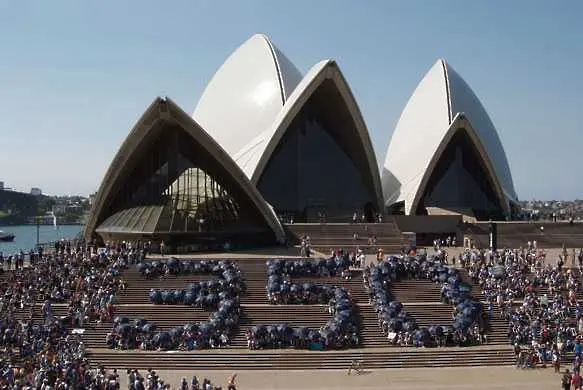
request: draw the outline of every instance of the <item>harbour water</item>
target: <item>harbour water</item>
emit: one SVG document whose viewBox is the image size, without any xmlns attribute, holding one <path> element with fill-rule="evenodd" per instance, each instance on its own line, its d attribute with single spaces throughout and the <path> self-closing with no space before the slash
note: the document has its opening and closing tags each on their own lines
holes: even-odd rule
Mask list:
<svg viewBox="0 0 583 390">
<path fill-rule="evenodd" d="M 15 238 L 13 242 L 0 242 L 0 250 L 4 255 L 13 254 L 21 250 L 27 252 L 31 249 L 35 248 L 37 241 L 37 225 L 19 225 L 17 226 L 0 226 L 0 230 L 5 232 L 14 234 Z M 39 243 L 46 243 L 53 242 L 62 239 L 71 239 L 76 237 L 83 229 L 83 225 L 63 225 L 59 226 L 45 225 L 39 226 Z"/>
</svg>

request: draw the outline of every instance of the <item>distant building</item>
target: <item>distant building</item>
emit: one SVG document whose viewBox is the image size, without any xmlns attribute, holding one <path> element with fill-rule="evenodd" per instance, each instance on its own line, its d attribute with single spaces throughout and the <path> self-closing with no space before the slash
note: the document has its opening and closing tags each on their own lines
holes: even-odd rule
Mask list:
<svg viewBox="0 0 583 390">
<path fill-rule="evenodd" d="M 41 189 L 36 187 L 32 187 L 30 191 L 30 194 L 34 196 L 40 196 L 42 195 L 42 191 Z"/>
<path fill-rule="evenodd" d="M 67 211 L 67 205 L 65 204 L 54 204 L 52 208 L 52 213 L 56 215 L 62 215 L 66 213 Z"/>
</svg>

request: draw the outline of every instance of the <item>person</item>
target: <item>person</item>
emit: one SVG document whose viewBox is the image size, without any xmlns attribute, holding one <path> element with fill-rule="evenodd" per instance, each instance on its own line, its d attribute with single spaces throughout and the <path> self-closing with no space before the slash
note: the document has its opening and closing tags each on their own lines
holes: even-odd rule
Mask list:
<svg viewBox="0 0 583 390">
<path fill-rule="evenodd" d="M 560 354 L 558 350 L 554 350 L 552 356 L 552 361 L 555 373 L 560 373 L 561 360 Z"/>
<path fill-rule="evenodd" d="M 235 382 L 237 375 L 237 373 L 233 373 L 229 378 L 228 381 L 228 385 L 227 389 L 230 390 L 236 390 Z"/>
<path fill-rule="evenodd" d="M 572 386 L 574 390 L 581 390 L 581 386 L 583 381 L 581 376 L 578 372 L 574 372 L 572 376 L 571 383 Z"/>
<path fill-rule="evenodd" d="M 160 251 L 162 256 L 164 256 L 165 252 L 165 242 L 163 241 L 161 241 L 160 246 Z"/>
<path fill-rule="evenodd" d="M 347 374 L 350 376 L 353 369 L 357 374 L 361 374 L 362 372 L 362 360 L 355 360 L 357 359 L 353 360 L 352 361 Z"/>
<path fill-rule="evenodd" d="M 191 390 L 200 390 L 200 387 L 198 379 L 196 375 L 193 375 L 191 383 Z"/>
<path fill-rule="evenodd" d="M 570 390 L 571 386 L 571 375 L 569 370 L 567 368 L 562 376 L 561 383 L 563 390 Z"/>
</svg>

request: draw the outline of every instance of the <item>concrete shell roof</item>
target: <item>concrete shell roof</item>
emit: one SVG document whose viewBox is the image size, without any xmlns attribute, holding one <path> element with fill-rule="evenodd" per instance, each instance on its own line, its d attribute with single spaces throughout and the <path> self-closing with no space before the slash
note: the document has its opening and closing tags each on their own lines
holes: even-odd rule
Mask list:
<svg viewBox="0 0 583 390">
<path fill-rule="evenodd" d="M 363 117 L 347 82 L 335 61 L 330 59 L 321 61 L 311 68 L 289 97 L 282 109 L 275 118 L 272 125 L 252 140 L 234 156 L 234 159 L 255 185 L 258 183 L 272 155 L 292 122 L 310 98 L 326 80 L 332 80 L 343 99 L 356 128 L 357 136 L 360 141 L 357 152 L 364 154 L 368 167 L 368 174 L 371 178 L 376 195 L 378 207 L 382 206 L 382 189 L 374 149 Z"/>
<path fill-rule="evenodd" d="M 458 114 L 462 114 L 470 123 L 484 149 L 498 181 L 507 200 L 516 201 L 516 195 L 508 162 L 498 134 L 484 107 L 469 86 L 453 68 L 440 58 L 424 77 L 413 93 L 401 115 L 392 136 L 383 167 L 382 182 L 385 203 L 387 206 L 404 200 L 406 213 L 410 212 L 415 199 L 419 197 L 418 192 L 422 190 L 423 178 L 442 142 L 450 130 L 451 125 Z"/>
<path fill-rule="evenodd" d="M 276 238 L 282 243 L 285 238 L 285 232 L 274 211 L 267 203 L 256 188 L 220 145 L 195 121 L 170 99 L 164 98 L 157 98 L 147 109 L 124 141 L 113 160 L 98 190 L 93 207 L 87 221 L 84 234 L 86 238 L 90 238 L 99 223 L 109 216 L 104 214 L 110 202 L 114 192 L 121 186 L 125 178 L 131 173 L 130 168 L 134 162 L 142 157 L 135 152 L 148 136 L 162 122 L 168 122 L 179 126 L 192 137 L 195 142 L 204 147 L 214 162 L 220 166 L 225 174 L 230 176 L 232 180 L 260 214 L 274 233 Z"/>
<path fill-rule="evenodd" d="M 288 58 L 263 34 L 256 34 L 235 50 L 213 76 L 204 91 L 195 109 L 193 117 L 225 150 L 232 157 L 253 139 L 270 126 L 288 98 L 302 78 L 301 74 Z"/>
</svg>

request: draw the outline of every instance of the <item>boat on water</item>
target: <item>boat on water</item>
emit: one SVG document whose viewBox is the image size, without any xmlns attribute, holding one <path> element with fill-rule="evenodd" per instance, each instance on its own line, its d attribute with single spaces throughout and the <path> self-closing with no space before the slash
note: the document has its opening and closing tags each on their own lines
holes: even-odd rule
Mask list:
<svg viewBox="0 0 583 390">
<path fill-rule="evenodd" d="M 14 240 L 15 236 L 14 234 L 5 232 L 0 230 L 0 242 L 11 242 Z"/>
</svg>

